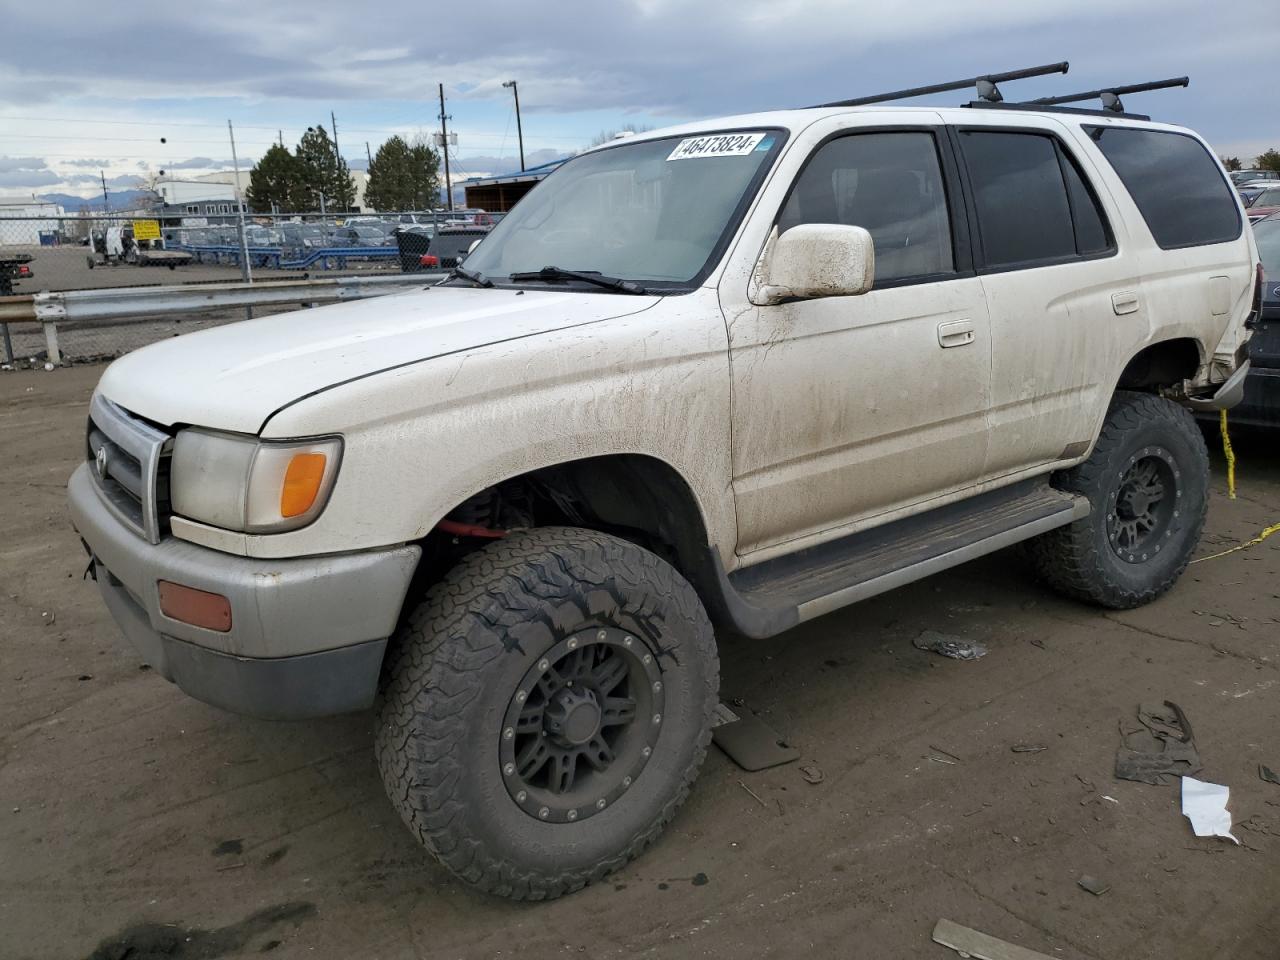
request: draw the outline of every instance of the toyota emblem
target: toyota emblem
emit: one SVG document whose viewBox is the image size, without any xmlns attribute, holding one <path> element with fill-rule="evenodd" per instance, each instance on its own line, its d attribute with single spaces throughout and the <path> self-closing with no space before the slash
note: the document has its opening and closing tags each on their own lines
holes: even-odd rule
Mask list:
<svg viewBox="0 0 1280 960">
<path fill-rule="evenodd" d="M 1280 286 L 1276 286 L 1273 290 L 1272 293 L 1275 298 L 1280 299 Z"/>
<path fill-rule="evenodd" d="M 108 459 L 108 452 L 106 446 L 104 445 L 98 448 L 95 458 L 95 464 L 98 475 L 101 479 L 105 479 L 107 475 Z"/>
</svg>

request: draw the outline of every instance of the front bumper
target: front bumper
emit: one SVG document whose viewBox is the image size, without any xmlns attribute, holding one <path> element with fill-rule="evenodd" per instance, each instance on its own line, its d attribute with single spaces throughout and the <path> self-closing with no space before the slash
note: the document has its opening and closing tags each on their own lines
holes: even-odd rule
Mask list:
<svg viewBox="0 0 1280 960">
<path fill-rule="evenodd" d="M 108 509 L 85 464 L 76 469 L 67 487 L 72 520 L 91 554 L 98 585 L 109 610 L 131 644 L 153 668 L 193 697 L 234 712 L 277 719 L 312 717 L 363 709 L 372 704 L 386 640 L 393 631 L 421 550 L 416 546 L 287 560 L 269 560 L 238 557 L 169 537 L 153 545 L 129 529 Z M 225 633 L 177 621 L 161 613 L 157 582 L 163 579 L 227 597 L 231 605 L 232 625 Z"/>
</svg>

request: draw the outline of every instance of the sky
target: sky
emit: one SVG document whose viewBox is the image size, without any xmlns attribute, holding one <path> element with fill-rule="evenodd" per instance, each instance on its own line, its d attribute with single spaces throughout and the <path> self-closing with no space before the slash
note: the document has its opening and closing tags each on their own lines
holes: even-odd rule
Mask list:
<svg viewBox="0 0 1280 960">
<path fill-rule="evenodd" d="M 24 0 L 0 0 L 0 19 L 8 38 L 0 64 L 0 198 L 59 192 L 88 196 L 101 192 L 100 170 L 111 189 L 128 189 L 157 172 L 201 174 L 230 167 L 227 120 L 233 121 L 241 164 L 247 168 L 279 136 L 292 147 L 307 126 L 336 119 L 339 147 L 353 169 L 363 169 L 366 153 L 392 134 L 419 136 L 438 129 L 440 82 L 459 142 L 452 156 L 455 176 L 507 172 L 519 166 L 513 99 L 503 80 L 518 80 L 527 162 L 532 165 L 582 148 L 604 130 L 653 127 L 727 114 L 790 107 L 1063 60 L 1071 61 L 1070 74 L 1006 84 L 1006 101 L 1189 74 L 1190 88 L 1131 96 L 1127 108 L 1197 129 L 1220 152 L 1246 161 L 1280 142 L 1280 113 L 1273 96 L 1280 83 L 1280 18 L 1257 17 L 1246 24 L 1202 0 L 987 0 L 981 3 L 917 0 L 908 5 L 858 0 L 572 0 L 426 5 L 405 0 L 379 0 L 377 4 L 224 0 L 187 4 L 134 0 L 124 5 L 66 0 L 47 6 Z M 970 98 L 953 92 L 911 103 L 954 105 Z"/>
</svg>

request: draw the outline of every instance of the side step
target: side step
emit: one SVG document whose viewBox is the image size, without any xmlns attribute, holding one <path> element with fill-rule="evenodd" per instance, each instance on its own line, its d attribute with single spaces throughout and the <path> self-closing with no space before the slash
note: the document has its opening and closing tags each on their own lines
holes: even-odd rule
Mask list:
<svg viewBox="0 0 1280 960">
<path fill-rule="evenodd" d="M 1090 510 L 1089 500 L 1053 489 L 1044 481 L 1032 480 L 993 491 L 725 575 L 713 551 L 724 605 L 720 612 L 735 630 L 751 637 L 771 636 L 799 623 L 960 564 L 1087 516 Z"/>
</svg>

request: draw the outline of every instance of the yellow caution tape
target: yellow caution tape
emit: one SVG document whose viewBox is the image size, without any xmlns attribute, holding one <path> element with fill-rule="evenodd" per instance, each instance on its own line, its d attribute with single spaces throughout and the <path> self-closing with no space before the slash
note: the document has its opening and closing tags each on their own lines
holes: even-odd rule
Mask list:
<svg viewBox="0 0 1280 960">
<path fill-rule="evenodd" d="M 1224 453 L 1227 463 L 1228 494 L 1230 499 L 1236 499 L 1235 484 L 1235 456 L 1230 440 L 1227 421 L 1227 409 L 1220 409 L 1220 431 L 1222 439 Z"/>
<path fill-rule="evenodd" d="M 1256 537 L 1244 543 L 1218 553 L 1196 559 L 1190 562 L 1194 563 L 1217 558 L 1236 552 L 1261 543 L 1270 536 L 1280 531 L 1280 522 L 1267 527 Z"/>
</svg>

